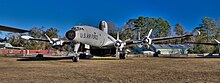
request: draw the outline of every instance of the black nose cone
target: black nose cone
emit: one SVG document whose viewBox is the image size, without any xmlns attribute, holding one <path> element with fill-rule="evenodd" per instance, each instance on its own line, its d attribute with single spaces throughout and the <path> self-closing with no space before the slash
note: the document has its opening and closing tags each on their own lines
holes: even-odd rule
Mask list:
<svg viewBox="0 0 220 83">
<path fill-rule="evenodd" d="M 74 39 L 76 35 L 75 32 L 76 31 L 70 30 L 66 32 L 66 35 L 67 39 L 72 40 Z"/>
</svg>

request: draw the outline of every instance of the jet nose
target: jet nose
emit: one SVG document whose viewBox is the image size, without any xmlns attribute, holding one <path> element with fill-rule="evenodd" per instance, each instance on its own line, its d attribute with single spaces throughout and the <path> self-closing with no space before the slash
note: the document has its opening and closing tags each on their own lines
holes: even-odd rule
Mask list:
<svg viewBox="0 0 220 83">
<path fill-rule="evenodd" d="M 72 40 L 74 39 L 76 35 L 74 30 L 70 30 L 66 32 L 66 35 L 67 39 Z"/>
</svg>

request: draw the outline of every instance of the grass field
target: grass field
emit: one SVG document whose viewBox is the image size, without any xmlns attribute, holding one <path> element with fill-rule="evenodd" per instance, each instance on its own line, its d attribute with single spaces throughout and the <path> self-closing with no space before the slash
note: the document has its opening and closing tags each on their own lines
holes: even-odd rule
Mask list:
<svg viewBox="0 0 220 83">
<path fill-rule="evenodd" d="M 71 59 L 57 60 L 49 60 L 41 61 L 35 60 L 23 61 L 18 58 L 0 57 L 0 82 L 12 82 L 16 83 L 20 82 L 24 83 L 25 82 L 29 83 L 32 82 L 63 82 L 75 83 L 82 82 L 92 83 L 103 82 L 126 82 L 124 83 L 131 82 L 171 82 L 220 82 L 220 58 L 168 58 L 146 57 L 137 57 L 131 58 L 124 60 L 111 59 L 81 60 L 76 63 L 72 63 Z"/>
</svg>

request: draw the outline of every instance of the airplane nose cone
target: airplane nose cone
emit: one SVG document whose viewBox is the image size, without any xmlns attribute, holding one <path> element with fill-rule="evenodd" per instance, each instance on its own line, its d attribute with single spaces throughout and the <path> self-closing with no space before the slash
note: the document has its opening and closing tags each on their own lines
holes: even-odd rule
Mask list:
<svg viewBox="0 0 220 83">
<path fill-rule="evenodd" d="M 70 30 L 66 32 L 66 35 L 67 39 L 72 40 L 74 39 L 76 35 L 75 32 L 76 31 Z"/>
</svg>

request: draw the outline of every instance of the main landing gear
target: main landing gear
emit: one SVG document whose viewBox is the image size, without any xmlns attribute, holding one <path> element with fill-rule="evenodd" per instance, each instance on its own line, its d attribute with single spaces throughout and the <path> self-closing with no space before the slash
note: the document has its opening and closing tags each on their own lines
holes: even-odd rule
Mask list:
<svg viewBox="0 0 220 83">
<path fill-rule="evenodd" d="M 73 56 L 72 58 L 72 62 L 78 62 L 79 60 L 79 56 Z"/>
<path fill-rule="evenodd" d="M 125 59 L 125 53 L 123 52 L 119 52 L 119 59 Z"/>
</svg>

